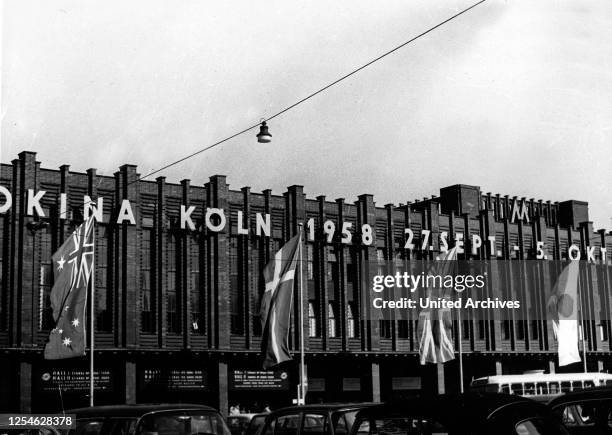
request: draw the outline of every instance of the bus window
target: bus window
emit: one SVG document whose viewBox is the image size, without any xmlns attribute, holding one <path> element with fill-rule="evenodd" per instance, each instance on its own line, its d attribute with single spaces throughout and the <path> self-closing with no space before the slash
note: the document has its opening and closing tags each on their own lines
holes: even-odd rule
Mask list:
<svg viewBox="0 0 612 435">
<path fill-rule="evenodd" d="M 560 387 L 558 382 L 550 382 L 549 385 L 549 394 L 559 394 L 560 392 Z"/>
<path fill-rule="evenodd" d="M 549 389 L 547 383 L 541 382 L 540 382 L 536 384 L 536 395 L 542 395 L 549 394 Z"/>
<path fill-rule="evenodd" d="M 561 382 L 561 391 L 565 393 L 565 392 L 569 392 L 572 391 L 571 387 L 571 383 L 567 381 L 563 381 L 565 382 Z"/>
<path fill-rule="evenodd" d="M 511 394 L 510 387 L 508 384 L 504 384 L 500 385 L 500 392 L 503 393 L 507 394 Z"/>
<path fill-rule="evenodd" d="M 583 389 L 583 382 L 581 381 L 572 381 L 572 391 L 577 391 Z"/>
<path fill-rule="evenodd" d="M 515 384 L 511 384 L 511 386 L 512 394 L 521 395 L 523 394 L 523 388 L 522 384 L 517 383 Z"/>
<path fill-rule="evenodd" d="M 584 383 L 584 388 L 593 388 L 595 385 L 593 381 L 591 380 L 585 380 Z M 598 384 L 599 386 L 599 381 Z"/>
<path fill-rule="evenodd" d="M 535 384 L 533 383 L 525 383 L 524 386 L 524 395 L 534 395 L 536 394 L 535 389 Z"/>
</svg>

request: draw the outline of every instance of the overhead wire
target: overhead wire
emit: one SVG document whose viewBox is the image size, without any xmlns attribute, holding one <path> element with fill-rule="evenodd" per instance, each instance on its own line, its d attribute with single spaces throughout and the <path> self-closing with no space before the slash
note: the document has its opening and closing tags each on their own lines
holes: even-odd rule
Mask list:
<svg viewBox="0 0 612 435">
<path fill-rule="evenodd" d="M 366 68 L 415 41 L 451 21 L 473 9 L 487 0 L 481 0 L 477 2 L 408 40 L 382 54 L 326 85 L 281 110 L 266 118 L 265 121 L 269 121 L 281 115 L 341 82 L 345 80 L 358 72 Z M 128 185 L 149 177 L 196 156 L 260 126 L 260 121 L 226 137 L 216 142 L 177 160 L 167 164 L 155 170 L 137 178 L 128 183 Z"/>
</svg>

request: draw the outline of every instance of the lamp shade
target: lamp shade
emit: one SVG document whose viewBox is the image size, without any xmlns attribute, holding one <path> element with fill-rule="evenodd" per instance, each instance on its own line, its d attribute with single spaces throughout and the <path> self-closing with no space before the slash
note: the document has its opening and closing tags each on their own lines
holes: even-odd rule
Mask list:
<svg viewBox="0 0 612 435">
<path fill-rule="evenodd" d="M 260 126 L 260 130 L 258 134 L 256 135 L 259 143 L 267 143 L 271 142 L 272 135 L 268 132 L 268 127 L 265 121 L 263 121 Z"/>
</svg>

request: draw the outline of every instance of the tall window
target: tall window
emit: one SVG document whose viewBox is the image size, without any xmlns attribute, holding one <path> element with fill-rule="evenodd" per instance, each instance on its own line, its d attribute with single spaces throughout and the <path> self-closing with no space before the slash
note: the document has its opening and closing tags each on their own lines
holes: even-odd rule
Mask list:
<svg viewBox="0 0 612 435">
<path fill-rule="evenodd" d="M 398 329 L 398 338 L 403 339 L 408 339 L 409 337 L 409 321 L 407 320 L 401 319 L 397 321 Z"/>
<path fill-rule="evenodd" d="M 155 332 L 155 320 L 154 316 L 155 310 L 155 304 L 153 298 L 151 281 L 152 270 L 151 270 L 152 242 L 153 233 L 152 229 L 147 228 L 142 230 L 141 247 L 141 275 L 140 291 L 141 293 L 141 330 L 144 332 Z"/>
<path fill-rule="evenodd" d="M 200 246 L 198 240 L 193 240 L 190 246 L 190 267 L 189 292 L 191 299 L 191 328 L 193 333 L 198 334 L 204 334 L 205 332 L 204 311 L 204 290 L 200 280 L 200 265 Z"/>
<path fill-rule="evenodd" d="M 384 275 L 388 272 L 386 271 L 385 254 L 385 250 L 382 248 L 378 248 L 376 252 L 377 252 L 377 275 Z M 392 320 L 380 320 L 379 322 L 380 338 L 392 338 Z"/>
<path fill-rule="evenodd" d="M 252 238 L 249 244 L 250 254 L 250 266 L 251 270 L 250 277 L 251 314 L 252 332 L 254 336 L 261 336 L 262 331 L 261 320 L 259 314 L 259 301 L 261 292 L 263 292 L 263 284 L 262 271 L 264 266 L 263 261 L 263 241 L 258 238 Z M 262 250 L 260 256 L 260 248 Z"/>
<path fill-rule="evenodd" d="M 168 232 L 166 245 L 167 277 L 166 275 L 167 289 L 166 307 L 167 313 L 167 330 L 171 333 L 180 333 L 180 320 L 178 307 L 180 306 L 179 301 L 179 296 L 177 293 L 177 263 L 176 259 L 177 247 L 177 240 L 175 236 L 169 233 Z"/>
<path fill-rule="evenodd" d="M 309 282 L 314 280 L 314 272 L 313 249 L 313 245 L 311 244 L 307 244 L 306 247 L 306 278 Z"/>
<path fill-rule="evenodd" d="M 328 333 L 329 337 L 337 337 L 336 320 L 334 306 L 333 302 L 329 302 L 331 303 L 328 303 Z"/>
<path fill-rule="evenodd" d="M 95 229 L 96 233 L 95 248 L 96 255 L 95 262 L 95 269 L 96 321 L 96 330 L 109 332 L 112 331 L 112 319 L 107 288 L 107 274 L 108 266 L 107 262 L 108 254 L 108 246 L 109 228 L 102 225 L 97 225 Z"/>
<path fill-rule="evenodd" d="M 308 323 L 309 329 L 308 331 L 309 337 L 316 337 L 318 336 L 317 325 L 317 319 L 314 304 L 311 302 L 309 302 L 308 307 Z"/>
<path fill-rule="evenodd" d="M 51 235 L 45 231 L 40 231 L 37 235 L 39 242 L 40 275 L 39 280 L 39 307 L 38 326 L 39 330 L 47 330 L 54 328 L 54 323 L 51 306 L 50 295 L 53 282 L 53 268 L 51 256 Z"/>
<path fill-rule="evenodd" d="M 5 318 L 6 313 L 5 309 L 6 299 L 6 293 L 4 290 L 4 278 L 3 255 L 3 248 L 0 243 L 0 330 L 5 330 L 6 321 Z M 0 241 L 5 242 L 4 231 L 4 219 L 0 217 Z"/>
<path fill-rule="evenodd" d="M 241 280 L 239 274 L 240 261 L 239 257 L 240 253 L 238 237 L 231 237 L 229 240 L 229 267 L 230 289 L 230 307 L 231 311 L 230 324 L 231 333 L 240 335 L 244 333 L 244 328 L 243 293 L 241 286 Z"/>
<path fill-rule="evenodd" d="M 356 325 L 354 312 L 352 303 L 348 303 L 347 306 L 347 329 L 346 333 L 348 338 L 355 338 L 356 336 Z"/>
</svg>

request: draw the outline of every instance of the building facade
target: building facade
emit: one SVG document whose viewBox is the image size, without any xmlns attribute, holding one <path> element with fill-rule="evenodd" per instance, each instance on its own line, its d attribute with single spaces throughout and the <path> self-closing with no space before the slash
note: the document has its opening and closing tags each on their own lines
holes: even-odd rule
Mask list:
<svg viewBox="0 0 612 435">
<path fill-rule="evenodd" d="M 93 168 L 84 173 L 72 172 L 66 164 L 56 169 L 42 168 L 33 152 L 23 152 L 11 163 L 0 166 L 0 370 L 7 382 L 0 382 L 0 411 L 50 411 L 88 404 L 88 357 L 46 362 L 41 354 L 53 324 L 49 296 L 53 281 L 51 256 L 86 215 L 96 213 L 95 322 L 96 404 L 173 401 L 207 403 L 227 412 L 229 402 L 250 408 L 288 404 L 295 395 L 298 367 L 290 362 L 273 373 L 261 373 L 259 299 L 265 285 L 260 272 L 279 247 L 297 232 L 300 223 L 305 227 L 303 316 L 310 401 L 383 400 L 401 396 L 415 389 L 457 391 L 458 365 L 455 360 L 443 365 L 419 366 L 416 323 L 409 320 L 363 322 L 360 303 L 365 262 L 434 258 L 441 248 L 441 239 L 465 241 L 461 259 L 520 259 L 557 260 L 580 257 L 594 265 L 584 280 L 595 296 L 588 303 L 593 319 L 584 323 L 589 370 L 611 370 L 612 233 L 594 229 L 588 218 L 588 203 L 577 201 L 554 202 L 482 193 L 477 186 L 457 185 L 443 188 L 436 197 L 377 207 L 372 195 L 362 194 L 353 202 L 306 197 L 302 186 L 290 186 L 283 194 L 230 189 L 225 176 L 216 175 L 198 187 L 183 179 L 178 185 L 161 178 L 140 181 L 136 166 L 123 164 L 113 176 L 99 176 Z M 463 331 L 464 376 L 467 383 L 473 377 L 535 369 L 556 370 L 556 344 L 550 326 L 540 320 L 505 323 L 481 321 L 469 321 Z M 298 335 L 292 332 L 290 344 L 295 350 Z"/>
</svg>

